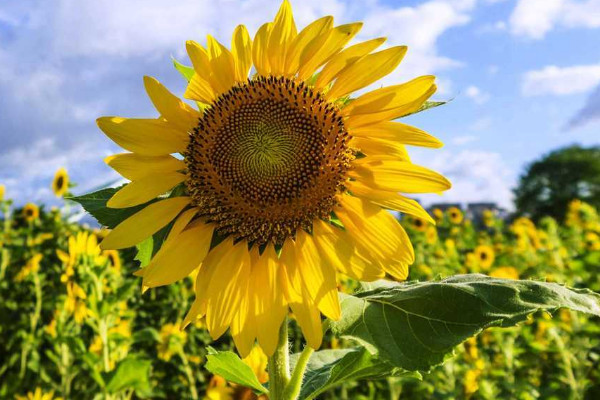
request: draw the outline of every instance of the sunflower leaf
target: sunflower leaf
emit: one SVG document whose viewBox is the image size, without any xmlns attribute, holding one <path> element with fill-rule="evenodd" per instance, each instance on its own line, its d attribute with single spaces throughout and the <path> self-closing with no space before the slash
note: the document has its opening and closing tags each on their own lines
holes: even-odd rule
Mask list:
<svg viewBox="0 0 600 400">
<path fill-rule="evenodd" d="M 396 284 L 392 287 L 380 287 L 354 295 L 341 295 L 342 319 L 331 323 L 332 330 L 335 334 L 356 340 L 365 346 L 368 351 L 396 367 L 411 371 L 425 371 L 445 360 L 454 347 L 488 327 L 509 327 L 526 320 L 529 315 L 539 310 L 553 311 L 559 308 L 566 308 L 600 316 L 600 295 L 586 289 L 572 289 L 553 283 L 498 279 L 476 274 L 455 276 L 439 281 Z"/>
<path fill-rule="evenodd" d="M 375 357 L 363 348 L 352 348 L 348 349 L 324 350 L 316 352 L 312 355 L 306 369 L 300 394 L 299 400 L 307 400 L 315 398 L 326 391 L 347 381 L 354 381 L 362 379 L 379 379 L 390 376 L 396 376 L 410 374 L 419 377 L 418 373 L 407 372 Z"/>
<path fill-rule="evenodd" d="M 114 209 L 116 208 L 109 208 L 105 205 L 113 195 L 125 185 L 114 188 L 107 188 L 80 196 L 67 198 L 78 203 L 102 225 L 111 229 L 115 228 L 118 224 L 147 206 L 157 200 L 152 200 L 146 203 L 133 207 Z"/>
<path fill-rule="evenodd" d="M 172 58 L 172 59 L 174 66 L 179 73 L 189 82 L 192 78 L 195 72 L 194 71 L 193 67 L 187 66 L 184 65 L 179 62 L 173 57 Z"/>
<path fill-rule="evenodd" d="M 449 99 L 451 100 L 443 101 L 425 101 L 419 109 L 414 112 L 405 115 L 401 118 L 404 118 L 410 115 L 413 115 L 424 111 L 444 105 L 448 103 L 454 99 Z"/>
<path fill-rule="evenodd" d="M 250 388 L 259 393 L 268 393 L 267 389 L 261 384 L 251 368 L 240 359 L 238 355 L 230 351 L 217 351 L 209 346 L 207 357 L 206 355 L 207 362 L 205 366 L 207 370 L 222 377 L 228 381 L 234 383 Z"/>
</svg>

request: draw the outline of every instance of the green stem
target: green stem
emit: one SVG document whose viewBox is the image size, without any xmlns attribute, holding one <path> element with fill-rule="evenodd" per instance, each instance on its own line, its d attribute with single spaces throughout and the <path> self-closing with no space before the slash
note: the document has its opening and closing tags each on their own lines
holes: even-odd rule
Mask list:
<svg viewBox="0 0 600 400">
<path fill-rule="evenodd" d="M 269 385 L 269 396 L 270 400 L 284 400 L 284 390 L 290 379 L 289 372 L 288 324 L 287 318 L 285 318 L 280 328 L 277 347 L 273 355 L 268 359 Z"/>
<path fill-rule="evenodd" d="M 571 399 L 577 399 L 581 398 L 579 394 L 579 389 L 577 380 L 573 371 L 573 367 L 571 361 L 570 356 L 566 349 L 564 342 L 555 328 L 549 329 L 549 334 L 555 342 L 557 346 L 564 365 L 564 369 L 566 373 L 568 382 L 572 392 Z"/>
<path fill-rule="evenodd" d="M 296 400 L 300 392 L 305 370 L 309 360 L 314 351 L 310 346 L 306 345 L 298 358 L 296 365 L 293 372 L 290 380 L 284 391 L 284 399 L 289 400 Z"/>
</svg>

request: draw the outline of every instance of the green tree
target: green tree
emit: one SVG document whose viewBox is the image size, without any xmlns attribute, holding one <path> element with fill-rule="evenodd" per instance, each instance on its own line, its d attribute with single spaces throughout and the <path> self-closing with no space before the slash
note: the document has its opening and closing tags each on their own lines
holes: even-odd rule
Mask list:
<svg viewBox="0 0 600 400">
<path fill-rule="evenodd" d="M 519 213 L 528 215 L 536 220 L 545 215 L 550 215 L 560 220 L 564 218 L 568 203 L 575 199 L 580 199 L 600 208 L 600 146 L 585 148 L 574 145 L 553 151 L 528 166 L 525 172 L 520 178 L 519 186 L 514 190 L 516 207 Z"/>
</svg>

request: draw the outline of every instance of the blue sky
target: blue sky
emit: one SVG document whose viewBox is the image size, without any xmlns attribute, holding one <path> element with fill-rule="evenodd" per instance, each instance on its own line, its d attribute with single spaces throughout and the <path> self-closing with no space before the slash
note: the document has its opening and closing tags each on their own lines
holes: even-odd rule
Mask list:
<svg viewBox="0 0 600 400">
<path fill-rule="evenodd" d="M 409 51 L 398 71 L 383 80 L 384 85 L 399 82 L 424 74 L 437 74 L 439 81 L 438 99 L 454 99 L 447 105 L 410 118 L 406 121 L 429 131 L 447 144 L 441 150 L 409 149 L 414 161 L 442 172 L 453 181 L 454 188 L 442 196 L 424 196 L 423 201 L 495 201 L 510 208 L 511 190 L 525 165 L 549 150 L 572 143 L 591 145 L 600 143 L 600 0 L 440 0 L 418 1 L 382 0 L 291 0 L 299 27 L 322 15 L 334 15 L 337 24 L 362 19 L 366 24 L 357 39 L 388 36 L 387 45 L 408 44 Z M 81 193 L 118 178 L 101 160 L 118 149 L 96 128 L 95 118 L 103 115 L 156 116 L 143 90 L 142 75 L 155 76 L 179 95 L 185 86 L 170 64 L 171 55 L 185 62 L 185 39 L 201 41 L 208 32 L 227 44 L 234 26 L 244 22 L 253 33 L 262 22 L 272 19 L 279 5 L 279 0 L 159 0 L 80 0 L 32 1 L 0 1 L 0 183 L 7 185 L 7 194 L 21 204 L 27 201 L 57 202 L 50 192 L 50 182 L 56 169 L 65 166 L 78 186 L 74 192 Z"/>
</svg>

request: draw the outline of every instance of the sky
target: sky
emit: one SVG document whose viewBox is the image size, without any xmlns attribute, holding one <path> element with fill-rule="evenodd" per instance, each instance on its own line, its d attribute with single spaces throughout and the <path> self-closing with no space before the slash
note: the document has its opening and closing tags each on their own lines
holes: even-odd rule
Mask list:
<svg viewBox="0 0 600 400">
<path fill-rule="evenodd" d="M 408 52 L 399 68 L 377 84 L 400 83 L 420 75 L 436 74 L 439 88 L 434 100 L 452 100 L 446 105 L 403 120 L 428 131 L 446 143 L 442 149 L 409 148 L 413 161 L 447 175 L 454 187 L 442 195 L 422 195 L 423 203 L 492 201 L 511 209 L 513 189 L 527 164 L 555 148 L 576 143 L 587 146 L 600 144 L 600 0 L 291 0 L 299 28 L 323 15 L 333 15 L 337 24 L 361 20 L 365 25 L 355 40 L 387 36 L 386 46 L 408 45 Z M 6 185 L 6 195 L 20 204 L 30 201 L 58 204 L 49 187 L 56 169 L 66 167 L 77 186 L 72 191 L 78 195 L 119 180 L 119 176 L 101 161 L 105 156 L 120 151 L 95 125 L 98 116 L 157 117 L 144 91 L 142 76 L 154 76 L 180 96 L 186 84 L 172 66 L 171 56 L 188 65 L 184 42 L 190 38 L 204 44 L 206 33 L 229 45 L 234 26 L 245 23 L 252 35 L 262 23 L 275 17 L 280 0 L 0 0 L 0 184 Z"/>
</svg>

